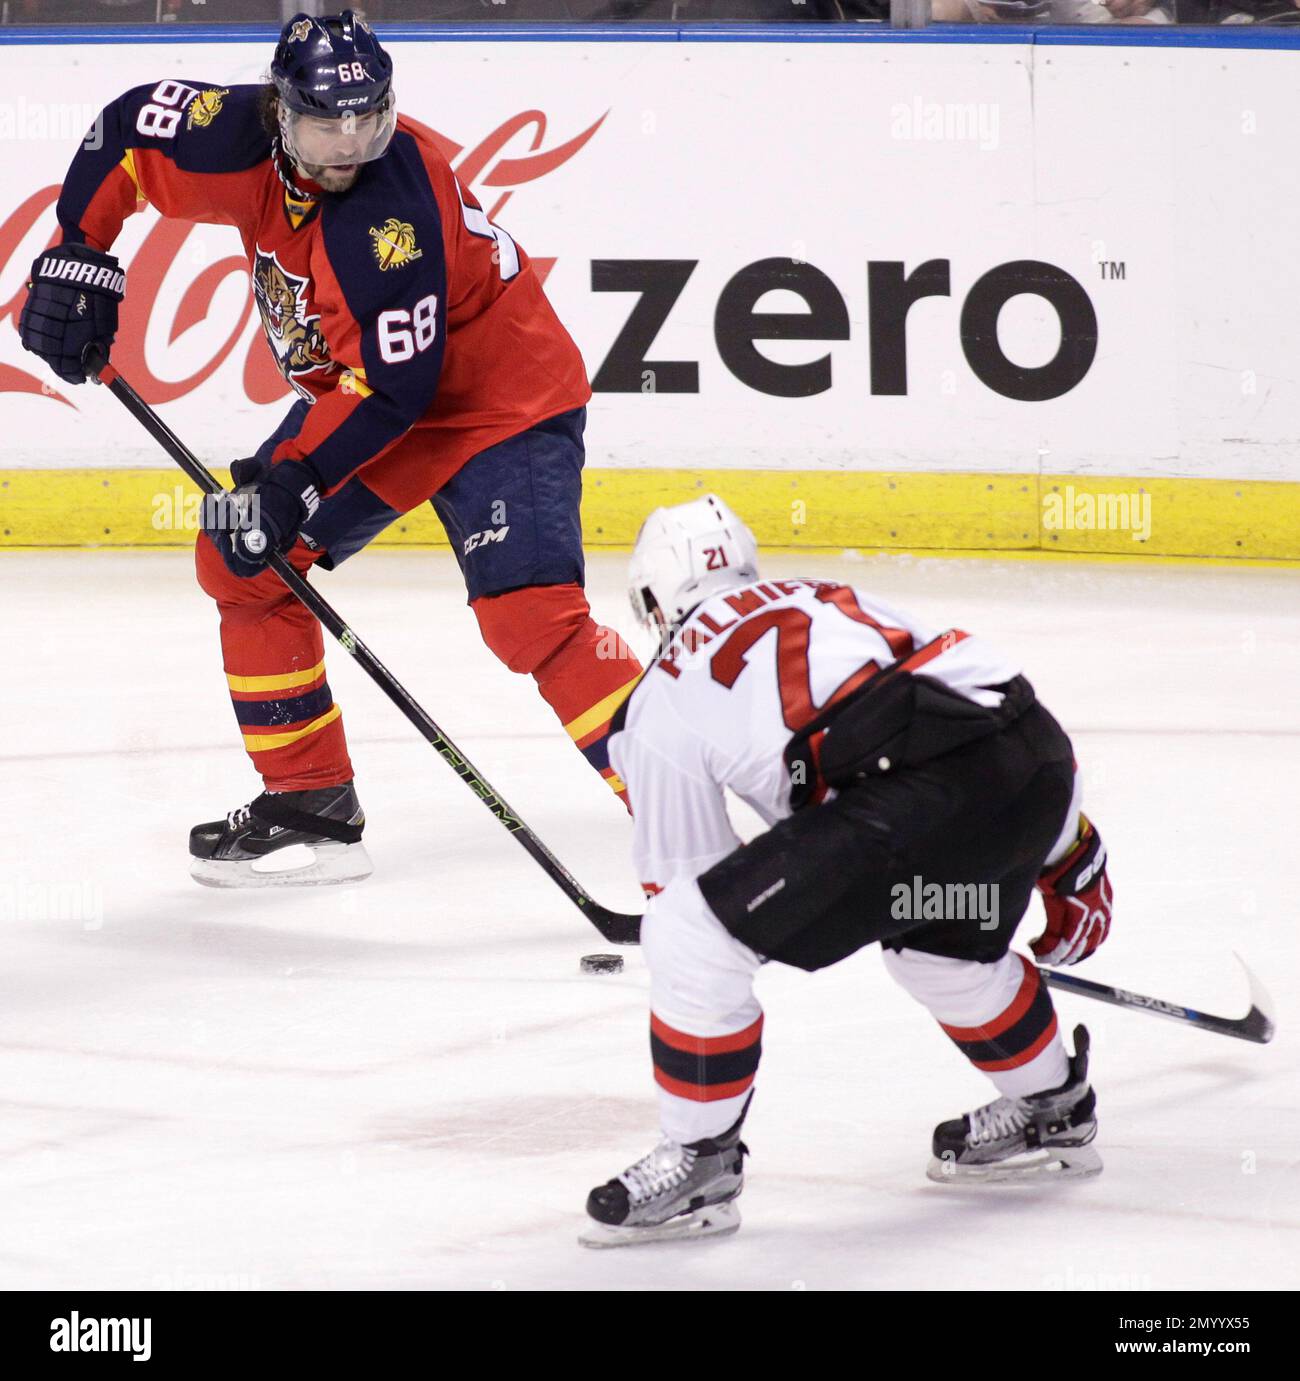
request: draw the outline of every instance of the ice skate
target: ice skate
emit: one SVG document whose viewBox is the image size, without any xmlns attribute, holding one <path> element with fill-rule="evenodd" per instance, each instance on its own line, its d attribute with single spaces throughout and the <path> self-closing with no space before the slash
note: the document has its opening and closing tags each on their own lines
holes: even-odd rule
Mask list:
<svg viewBox="0 0 1300 1381">
<path fill-rule="evenodd" d="M 735 1201 L 743 1187 L 743 1157 L 749 1152 L 739 1138 L 740 1122 L 722 1136 L 683 1145 L 664 1139 L 654 1150 L 616 1178 L 592 1190 L 587 1201 L 588 1225 L 578 1239 L 583 1246 L 602 1248 L 726 1235 L 737 1231 L 741 1220 Z"/>
<path fill-rule="evenodd" d="M 1019 1098 L 1002 1097 L 964 1116 L 938 1125 L 933 1136 L 933 1155 L 926 1176 L 937 1183 L 1018 1182 L 1087 1177 L 1102 1172 L 1102 1160 L 1091 1144 L 1096 1136 L 1095 1096 L 1087 1080 L 1089 1036 L 1082 1024 L 1074 1029 L 1075 1054 L 1069 1061 L 1069 1078 L 1059 1088 Z"/>
<path fill-rule="evenodd" d="M 365 816 L 351 782 L 340 786 L 284 793 L 265 792 L 224 819 L 195 826 L 190 835 L 191 875 L 204 886 L 236 888 L 318 885 L 361 880 L 374 870 L 361 839 Z"/>
</svg>

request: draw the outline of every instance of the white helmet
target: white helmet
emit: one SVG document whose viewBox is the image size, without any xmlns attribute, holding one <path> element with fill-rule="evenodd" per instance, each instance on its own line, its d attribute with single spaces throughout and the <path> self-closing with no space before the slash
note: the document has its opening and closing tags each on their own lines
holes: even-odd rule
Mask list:
<svg viewBox="0 0 1300 1381">
<path fill-rule="evenodd" d="M 695 605 L 718 591 L 753 582 L 758 579 L 757 546 L 750 530 L 719 497 L 710 493 L 702 498 L 652 512 L 643 523 L 634 546 L 629 569 L 629 595 L 634 614 L 644 626 L 654 628 L 658 612 L 660 625 L 667 629 L 682 619 Z"/>
</svg>

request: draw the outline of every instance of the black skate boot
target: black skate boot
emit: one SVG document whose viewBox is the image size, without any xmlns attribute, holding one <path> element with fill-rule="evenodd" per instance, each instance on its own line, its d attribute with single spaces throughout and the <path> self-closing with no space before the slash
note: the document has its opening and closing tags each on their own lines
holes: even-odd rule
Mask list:
<svg viewBox="0 0 1300 1381">
<path fill-rule="evenodd" d="M 683 1145 L 664 1139 L 653 1151 L 617 1177 L 591 1191 L 586 1208 L 590 1221 L 579 1239 L 581 1245 L 600 1248 L 736 1233 L 741 1220 L 734 1202 L 743 1189 L 743 1158 L 749 1151 L 739 1137 L 743 1115 L 724 1135 Z"/>
<path fill-rule="evenodd" d="M 283 793 L 265 792 L 223 820 L 198 825 L 190 832 L 191 874 L 201 884 L 216 887 L 254 887 L 310 885 L 361 880 L 374 870 L 361 838 L 365 818 L 352 782 L 339 786 Z"/>
<path fill-rule="evenodd" d="M 1087 1080 L 1089 1036 L 1082 1024 L 1074 1030 L 1075 1053 L 1069 1062 L 1069 1078 L 1059 1088 L 1019 1098 L 1001 1098 L 958 1119 L 942 1123 L 935 1129 L 928 1179 L 946 1184 L 1076 1178 L 1099 1174 L 1103 1167 L 1099 1155 L 1091 1145 L 1096 1135 L 1095 1096 Z"/>
</svg>

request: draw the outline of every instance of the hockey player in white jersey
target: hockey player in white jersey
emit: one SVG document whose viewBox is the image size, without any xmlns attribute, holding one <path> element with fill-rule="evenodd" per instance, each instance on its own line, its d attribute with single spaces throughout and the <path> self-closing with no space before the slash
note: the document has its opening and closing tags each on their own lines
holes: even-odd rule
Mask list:
<svg viewBox="0 0 1300 1381">
<path fill-rule="evenodd" d="M 1072 1177 L 1100 1172 L 1086 1029 L 1075 1028 L 1073 1056 L 1066 1052 L 1047 988 L 1033 963 L 1008 948 L 1036 887 L 1044 898 L 1047 927 L 1029 946 L 1042 964 L 1074 963 L 1092 953 L 1109 932 L 1112 899 L 1101 838 L 1080 810 L 1081 793 L 1070 742 L 1011 659 L 962 629 L 934 629 L 846 585 L 811 579 L 760 580 L 753 536 L 720 499 L 711 496 L 651 514 L 642 527 L 631 562 L 630 595 L 639 618 L 660 631 L 664 645 L 610 725 L 610 755 L 634 810 L 634 856 L 648 900 L 641 943 L 651 977 L 651 1046 L 663 1138 L 652 1152 L 589 1195 L 585 1245 L 606 1246 L 735 1232 L 746 1148 L 739 1138 L 759 1062 L 763 1013 L 753 991 L 754 974 L 769 959 L 815 971 L 879 941 L 889 973 L 935 1017 L 963 1055 L 989 1076 L 999 1096 L 986 1106 L 936 1127 L 929 1176 L 941 1182 Z M 770 828 L 743 847 L 725 812 L 724 787 L 751 804 Z"/>
</svg>

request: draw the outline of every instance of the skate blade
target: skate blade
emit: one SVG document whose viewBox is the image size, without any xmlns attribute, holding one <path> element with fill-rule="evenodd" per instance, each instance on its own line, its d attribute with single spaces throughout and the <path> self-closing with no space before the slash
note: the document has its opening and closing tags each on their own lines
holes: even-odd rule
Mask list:
<svg viewBox="0 0 1300 1381">
<path fill-rule="evenodd" d="M 699 1209 L 654 1226 L 616 1227 L 590 1222 L 577 1239 L 582 1246 L 600 1249 L 663 1242 L 701 1239 L 706 1237 L 729 1235 L 737 1232 L 742 1222 L 735 1202 L 729 1201 Z"/>
<path fill-rule="evenodd" d="M 1034 1183 L 1091 1177 L 1101 1173 L 1104 1164 L 1096 1150 L 1091 1144 L 1074 1147 L 1051 1147 L 996 1163 L 963 1165 L 953 1161 L 932 1157 L 926 1171 L 927 1178 L 936 1183 L 947 1185 L 990 1183 Z"/>
<path fill-rule="evenodd" d="M 310 859 L 300 866 L 269 866 L 270 862 L 282 855 L 269 855 L 259 868 L 255 861 L 192 859 L 190 873 L 195 880 L 205 886 L 217 888 L 261 888 L 327 885 L 356 881 L 366 878 L 373 872 L 373 864 L 363 844 L 329 843 L 315 846 L 295 845 L 281 852 L 285 856 L 303 849 Z"/>
</svg>

